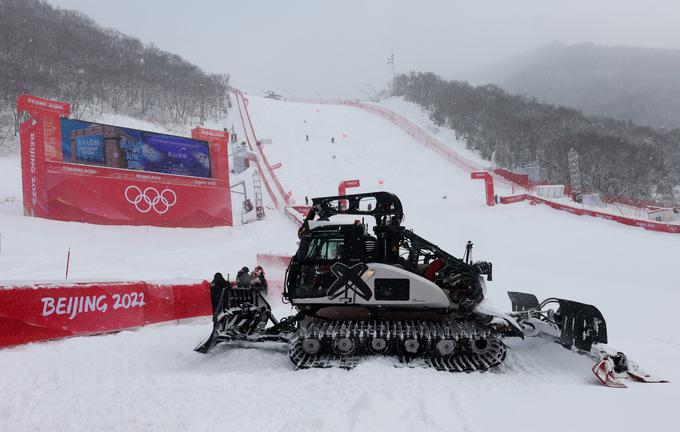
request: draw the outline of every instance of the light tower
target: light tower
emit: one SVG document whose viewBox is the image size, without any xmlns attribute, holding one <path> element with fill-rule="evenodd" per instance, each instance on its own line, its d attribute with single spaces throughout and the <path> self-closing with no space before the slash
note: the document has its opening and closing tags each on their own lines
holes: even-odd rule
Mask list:
<svg viewBox="0 0 680 432">
<path fill-rule="evenodd" d="M 576 196 L 583 192 L 582 188 L 581 179 L 581 175 L 579 163 L 579 156 L 576 150 L 572 146 L 568 153 L 568 162 L 570 178 L 572 190 Z"/>
<path fill-rule="evenodd" d="M 395 62 L 395 58 L 393 53 L 391 53 L 391 55 L 387 60 L 387 64 L 391 64 L 392 65 L 393 75 L 393 84 L 392 89 L 393 93 L 394 93 L 396 86 L 396 73 Z"/>
</svg>

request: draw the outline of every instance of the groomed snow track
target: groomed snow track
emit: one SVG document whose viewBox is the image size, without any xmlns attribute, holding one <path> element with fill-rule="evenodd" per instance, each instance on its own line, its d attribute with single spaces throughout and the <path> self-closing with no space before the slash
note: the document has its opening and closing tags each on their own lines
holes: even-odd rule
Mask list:
<svg viewBox="0 0 680 432">
<path fill-rule="evenodd" d="M 591 361 L 544 340 L 511 340 L 504 364 L 484 373 L 450 374 L 419 368 L 395 368 L 389 359 L 364 359 L 353 370 L 329 369 L 294 370 L 285 347 L 273 343 L 261 349 L 220 346 L 205 357 L 191 351 L 211 330 L 209 319 L 198 319 L 178 325 L 161 325 L 113 334 L 34 344 L 0 350 L 0 429 L 8 431 L 97 431 L 218 430 L 378 431 L 617 430 L 680 430 L 680 422 L 674 412 L 679 393 L 675 384 L 635 386 L 623 391 L 600 387 L 590 371 Z M 611 346 L 620 347 L 648 368 L 677 383 L 680 344 L 674 319 L 680 299 L 678 290 L 680 243 L 675 236 L 641 230 L 522 204 L 485 208 L 481 185 L 419 145 L 389 122 L 351 107 L 281 102 L 250 97 L 248 107 L 259 136 L 273 138 L 263 149 L 270 161 L 284 162 L 276 172 L 281 184 L 292 189 L 298 205 L 307 197 L 332 194 L 341 180 L 361 178 L 360 192 L 383 188 L 397 194 L 404 204 L 407 225 L 445 249 L 460 254 L 467 239 L 475 242 L 474 256 L 494 262 L 494 282 L 488 285 L 488 298 L 498 309 L 510 309 L 505 290 L 534 292 L 540 297 L 559 296 L 597 305 L 607 319 Z M 157 228 L 88 226 L 21 217 L 16 197 L 20 197 L 16 158 L 3 158 L 0 197 L 0 280 L 61 278 L 66 247 L 70 246 L 73 254 L 72 271 L 75 278 L 118 278 L 153 279 L 183 277 L 209 278 L 216 270 L 231 272 L 254 261 L 256 252 L 292 253 L 296 247 L 295 225 L 273 210 L 267 220 L 234 229 L 178 230 Z M 291 309 L 271 298 L 276 316 L 290 315 Z"/>
</svg>

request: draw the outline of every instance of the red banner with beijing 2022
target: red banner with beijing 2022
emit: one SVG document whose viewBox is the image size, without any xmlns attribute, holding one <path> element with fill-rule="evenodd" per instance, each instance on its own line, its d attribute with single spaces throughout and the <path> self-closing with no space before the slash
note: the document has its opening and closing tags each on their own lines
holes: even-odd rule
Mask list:
<svg viewBox="0 0 680 432">
<path fill-rule="evenodd" d="M 37 284 L 18 286 L 0 286 L 0 347 L 72 336 L 102 333 L 143 326 L 147 324 L 207 315 L 211 314 L 209 286 L 208 281 L 161 283 L 135 282 L 104 282 Z"/>
<path fill-rule="evenodd" d="M 18 110 L 26 119 L 20 126 L 24 214 L 43 218 L 111 225 L 146 225 L 170 227 L 206 227 L 232 225 L 232 216 L 227 153 L 228 135 L 226 131 L 194 128 L 191 139 L 121 127 L 67 119 L 70 112 L 69 104 L 22 94 L 18 99 Z"/>
</svg>

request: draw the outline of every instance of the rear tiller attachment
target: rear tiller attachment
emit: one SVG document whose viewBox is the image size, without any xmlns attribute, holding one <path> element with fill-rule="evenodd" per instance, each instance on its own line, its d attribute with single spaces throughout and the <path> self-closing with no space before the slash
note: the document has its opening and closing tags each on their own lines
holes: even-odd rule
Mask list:
<svg viewBox="0 0 680 432">
<path fill-rule="evenodd" d="M 648 374 L 623 353 L 608 347 L 606 323 L 602 314 L 595 306 L 557 298 L 549 298 L 540 303 L 534 294 L 515 292 L 508 292 L 512 305 L 511 315 L 524 329 L 525 336 L 545 336 L 553 339 L 567 349 L 589 357 L 595 361 L 592 371 L 601 383 L 609 387 L 625 388 L 624 380 L 652 383 L 669 382 Z M 558 305 L 557 310 L 546 309 L 546 305 Z"/>
</svg>

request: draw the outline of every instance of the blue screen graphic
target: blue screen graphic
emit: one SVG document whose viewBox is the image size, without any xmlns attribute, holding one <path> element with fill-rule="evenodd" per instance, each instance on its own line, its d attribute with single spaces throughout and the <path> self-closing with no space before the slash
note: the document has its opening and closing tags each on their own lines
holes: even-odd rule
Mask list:
<svg viewBox="0 0 680 432">
<path fill-rule="evenodd" d="M 209 145 L 205 141 L 120 127 L 69 119 L 61 119 L 62 143 L 62 155 L 65 162 L 102 165 L 112 167 L 179 175 L 211 178 Z"/>
<path fill-rule="evenodd" d="M 101 163 L 105 161 L 104 150 L 104 145 L 103 134 L 92 134 L 94 135 L 80 136 L 75 137 L 77 145 L 77 150 L 76 155 L 77 159 L 84 161 Z"/>
</svg>

